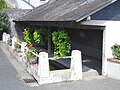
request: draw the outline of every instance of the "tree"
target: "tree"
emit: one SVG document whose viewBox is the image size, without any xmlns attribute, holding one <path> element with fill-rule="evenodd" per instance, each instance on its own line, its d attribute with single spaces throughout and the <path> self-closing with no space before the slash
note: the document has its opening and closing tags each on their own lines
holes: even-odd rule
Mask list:
<svg viewBox="0 0 120 90">
<path fill-rule="evenodd" d="M 5 0 L 0 0 L 0 9 L 8 9 L 9 8 L 6 3 Z"/>
<path fill-rule="evenodd" d="M 8 28 L 8 24 L 9 26 L 8 22 L 8 18 L 7 13 L 3 12 L 0 12 L 0 41 L 2 37 L 1 37 L 3 32 L 7 32 Z"/>
</svg>

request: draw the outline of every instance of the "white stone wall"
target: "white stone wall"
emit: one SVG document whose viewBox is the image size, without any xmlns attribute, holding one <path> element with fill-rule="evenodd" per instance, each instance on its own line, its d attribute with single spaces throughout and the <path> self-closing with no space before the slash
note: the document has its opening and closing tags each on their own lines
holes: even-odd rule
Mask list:
<svg viewBox="0 0 120 90">
<path fill-rule="evenodd" d="M 117 63 L 109 61 L 107 63 L 107 71 L 108 77 L 110 77 L 116 79 L 120 79 L 120 63 Z"/>
</svg>

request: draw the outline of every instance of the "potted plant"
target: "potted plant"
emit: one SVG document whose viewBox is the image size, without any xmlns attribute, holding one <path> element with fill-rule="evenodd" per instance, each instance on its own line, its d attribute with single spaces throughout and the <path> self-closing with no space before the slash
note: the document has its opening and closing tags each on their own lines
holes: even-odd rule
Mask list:
<svg viewBox="0 0 120 90">
<path fill-rule="evenodd" d="M 112 60 L 118 62 L 120 62 L 120 45 L 116 44 L 114 44 L 111 48 L 113 52 L 112 53 L 114 57 Z"/>
<path fill-rule="evenodd" d="M 36 29 L 35 30 L 33 34 L 33 38 L 36 43 L 41 45 L 45 45 L 48 39 L 48 35 L 49 37 L 48 32 L 46 29 L 42 28 L 38 28 Z"/>
<path fill-rule="evenodd" d="M 107 71 L 108 77 L 115 78 L 116 79 L 120 79 L 120 45 L 116 44 L 114 44 L 111 48 L 113 52 L 112 51 L 113 57 L 114 58 L 108 58 L 107 63 Z"/>
<path fill-rule="evenodd" d="M 33 31 L 29 28 L 28 28 L 24 29 L 24 30 L 23 34 L 25 42 L 29 45 L 28 46 L 32 44 L 32 32 L 30 31 Z"/>
<path fill-rule="evenodd" d="M 39 44 L 40 44 L 42 40 L 40 39 L 42 38 L 41 35 L 41 30 L 35 30 L 33 34 L 34 41 Z"/>
<path fill-rule="evenodd" d="M 65 56 L 69 54 L 70 50 L 70 38 L 68 34 L 65 30 L 61 29 L 58 31 L 54 31 L 52 34 L 52 39 L 54 46 L 54 56 Z"/>
</svg>

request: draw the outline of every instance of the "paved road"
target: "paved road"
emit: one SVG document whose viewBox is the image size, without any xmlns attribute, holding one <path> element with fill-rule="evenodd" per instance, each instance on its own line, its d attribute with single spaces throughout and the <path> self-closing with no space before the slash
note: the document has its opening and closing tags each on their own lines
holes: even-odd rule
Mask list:
<svg viewBox="0 0 120 90">
<path fill-rule="evenodd" d="M 11 63 L 10 59 L 11 60 L 12 60 L 12 56 L 10 55 L 8 59 L 7 55 L 8 57 L 8 51 L 6 50 L 4 50 L 4 53 L 3 50 L 4 48 L 1 47 L 2 44 L 0 43 L 0 90 L 120 90 L 120 80 L 115 80 L 110 78 L 102 77 L 97 77 L 93 79 L 87 80 L 78 81 L 66 82 L 54 84 L 43 85 L 36 87 L 30 87 L 25 84 L 23 80 L 21 80 L 20 76 L 19 78 L 19 74 L 18 72 Z"/>
</svg>

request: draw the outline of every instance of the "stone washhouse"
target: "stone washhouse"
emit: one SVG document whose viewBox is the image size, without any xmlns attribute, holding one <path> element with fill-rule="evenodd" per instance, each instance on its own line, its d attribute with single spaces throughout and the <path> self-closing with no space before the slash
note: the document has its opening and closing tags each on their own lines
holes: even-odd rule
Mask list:
<svg viewBox="0 0 120 90">
<path fill-rule="evenodd" d="M 64 0 L 55 0 L 54 2 L 45 4 L 34 9 L 29 11 L 22 16 L 18 18 L 13 20 L 15 24 L 16 27 L 24 27 L 31 26 L 35 27 L 36 26 L 47 27 L 50 33 L 57 28 L 61 27 L 68 31 L 68 34 L 69 32 L 71 38 L 72 48 L 74 50 L 76 49 L 81 51 L 82 55 L 83 62 L 83 66 L 84 64 L 91 68 L 95 69 L 101 74 L 105 76 L 109 75 L 108 74 L 107 62 L 107 58 L 111 58 L 113 57 L 111 49 L 111 46 L 115 44 L 116 43 L 120 43 L 119 38 L 120 38 L 119 34 L 120 30 L 120 21 L 92 20 L 91 21 L 90 16 L 104 8 L 115 3 L 116 0 L 72 0 L 68 0 L 67 2 Z M 48 51 L 51 52 L 51 39 L 49 39 L 48 44 Z M 69 67 L 69 62 L 65 62 L 63 61 L 59 63 L 61 63 Z M 91 61 L 93 64 L 90 65 L 89 61 Z M 18 34 L 21 35 L 20 30 Z M 97 68 L 93 66 L 97 66 L 98 64 L 98 67 Z M 22 28 L 21 31 L 22 33 Z"/>
</svg>

